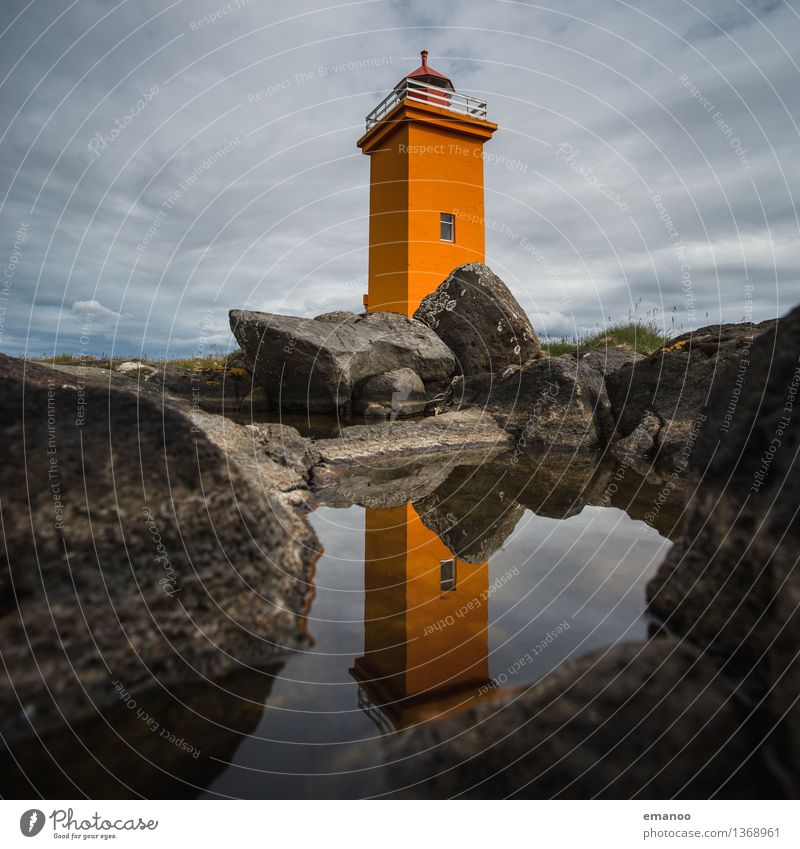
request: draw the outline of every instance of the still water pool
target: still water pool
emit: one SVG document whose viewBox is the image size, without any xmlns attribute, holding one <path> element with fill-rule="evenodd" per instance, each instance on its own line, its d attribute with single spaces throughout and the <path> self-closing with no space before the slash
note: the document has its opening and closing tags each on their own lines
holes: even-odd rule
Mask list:
<svg viewBox="0 0 800 849">
<path fill-rule="evenodd" d="M 356 485 L 344 480 L 333 488 L 309 517 L 325 549 L 316 567 L 314 599 L 308 615 L 309 646 L 293 655 L 276 676 L 259 722 L 208 787 L 207 794 L 241 797 L 352 797 L 383 794 L 395 789 L 386 762 L 386 741 L 419 723 L 444 718 L 483 698 L 539 680 L 567 660 L 603 646 L 646 637 L 648 622 L 644 615 L 644 587 L 669 547 L 670 516 L 660 511 L 659 530 L 636 516 L 651 515 L 658 487 L 628 470 L 624 487 L 612 486 L 613 469 L 579 467 L 559 476 L 549 460 L 538 480 L 508 473 L 501 462 L 487 466 L 436 470 L 403 469 L 395 476 L 374 481 L 362 468 Z"/>
</svg>

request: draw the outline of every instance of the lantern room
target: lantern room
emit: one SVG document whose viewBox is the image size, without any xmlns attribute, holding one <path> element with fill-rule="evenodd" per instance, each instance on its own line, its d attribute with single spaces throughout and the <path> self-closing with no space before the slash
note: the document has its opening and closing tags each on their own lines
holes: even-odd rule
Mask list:
<svg viewBox="0 0 800 849">
<path fill-rule="evenodd" d="M 485 262 L 483 145 L 491 138 L 498 125 L 488 121 L 486 102 L 456 91 L 450 79 L 428 65 L 428 51 L 421 51 L 421 65 L 403 78 L 366 118 L 366 131 L 356 144 L 370 159 L 369 281 L 365 304 L 368 311 L 393 311 L 412 316 L 423 298 L 435 290 L 454 268 L 466 262 Z"/>
<path fill-rule="evenodd" d="M 450 92 L 454 91 L 453 85 L 449 78 L 427 65 L 428 50 L 422 50 L 421 55 L 422 64 L 403 78 L 395 87 L 394 91 L 403 97 L 408 86 L 408 80 L 412 81 L 413 95 L 423 102 L 430 102 L 445 108 L 449 105 L 451 97 Z"/>
</svg>

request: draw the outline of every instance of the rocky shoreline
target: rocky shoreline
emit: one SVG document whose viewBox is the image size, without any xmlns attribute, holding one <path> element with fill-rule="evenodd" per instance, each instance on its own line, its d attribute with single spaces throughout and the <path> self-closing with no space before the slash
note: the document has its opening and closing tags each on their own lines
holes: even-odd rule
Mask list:
<svg viewBox="0 0 800 849">
<path fill-rule="evenodd" d="M 416 795 L 669 797 L 752 794 L 755 780 L 767 794 L 796 794 L 800 638 L 796 469 L 800 309 L 777 321 L 708 327 L 680 336 L 647 358 L 616 345 L 559 357 L 544 357 L 529 321 L 498 278 L 474 264 L 455 271 L 414 318 L 335 313 L 308 320 L 233 311 L 230 321 L 244 352 L 217 375 L 196 377 L 170 368 L 111 370 L 36 364 L 0 355 L 3 429 L 11 462 L 3 466 L 4 563 L 0 576 L 0 629 L 6 673 L 0 677 L 0 700 L 6 744 L 91 718 L 119 702 L 119 682 L 130 698 L 165 686 L 200 687 L 245 668 L 267 686 L 276 669 L 303 643 L 319 543 L 305 516 L 318 503 L 390 506 L 398 500 L 423 503 L 432 529 L 466 561 L 485 560 L 500 547 L 524 508 L 563 517 L 589 503 L 624 507 L 625 469 L 636 469 L 653 494 L 686 486 L 686 516 L 667 508 L 643 519 L 677 542 L 648 588 L 648 607 L 659 624 L 650 641 L 613 647 L 566 665 L 529 689 L 482 703 L 445 722 L 416 729 L 394 741 L 386 757 L 399 783 Z M 205 410 L 276 408 L 352 414 L 353 404 L 378 423 L 343 426 L 337 438 L 308 439 L 288 425 L 255 421 L 244 424 Z M 526 496 L 526 481 L 551 474 L 554 483 L 546 504 Z M 566 463 L 580 476 L 579 497 L 562 498 L 558 475 Z M 478 474 L 480 503 L 464 503 L 463 477 Z M 450 516 L 474 516 L 456 526 Z"/>
</svg>

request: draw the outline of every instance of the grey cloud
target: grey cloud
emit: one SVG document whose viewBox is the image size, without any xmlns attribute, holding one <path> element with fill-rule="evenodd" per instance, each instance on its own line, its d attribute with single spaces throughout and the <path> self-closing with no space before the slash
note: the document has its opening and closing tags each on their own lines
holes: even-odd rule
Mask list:
<svg viewBox="0 0 800 849">
<path fill-rule="evenodd" d="M 166 7 L 152 0 L 115 7 L 97 0 L 74 5 L 34 46 L 33 42 L 65 8 L 53 0 L 29 7 L 1 41 L 2 140 L 0 225 L 7 258 L 21 221 L 30 227 L 9 291 L 3 346 L 10 351 L 80 350 L 81 320 L 72 305 L 96 302 L 109 312 L 91 334 L 97 352 L 192 354 L 200 343 L 227 344 L 227 309 L 242 306 L 309 315 L 337 308 L 358 309 L 367 280 L 368 162 L 355 147 L 366 114 L 415 63 L 422 47 L 459 88 L 484 95 L 500 128 L 487 150 L 517 167 L 487 163 L 487 256 L 543 332 L 556 337 L 626 317 L 638 302 L 671 328 L 741 318 L 749 280 L 755 320 L 768 317 L 800 300 L 797 209 L 798 69 L 791 57 L 800 31 L 796 2 L 623 3 L 576 0 L 533 5 L 522 2 L 364 2 L 341 6 L 305 0 L 287 8 L 260 0 L 197 27 L 197 22 L 226 4 L 214 1 Z M 652 196 L 660 195 L 689 257 L 694 309 L 686 310 L 681 283 L 682 264 Z M 679 79 L 690 79 L 740 139 L 750 167 L 746 170 L 721 128 Z M 622 210 L 557 152 L 565 142 L 580 150 L 579 163 L 627 205 Z"/>
</svg>

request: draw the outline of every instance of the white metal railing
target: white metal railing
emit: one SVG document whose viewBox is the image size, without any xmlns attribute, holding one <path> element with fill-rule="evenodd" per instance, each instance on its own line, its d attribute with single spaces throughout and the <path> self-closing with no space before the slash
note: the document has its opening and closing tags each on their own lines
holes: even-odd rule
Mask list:
<svg viewBox="0 0 800 849">
<path fill-rule="evenodd" d="M 404 100 L 432 105 L 456 113 L 466 115 L 483 120 L 487 120 L 487 103 L 473 97 L 427 83 L 418 81 L 412 78 L 407 78 L 371 111 L 366 118 L 366 130 L 370 129 L 387 115 L 396 105 Z"/>
</svg>

